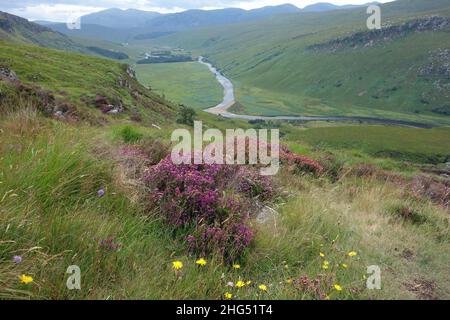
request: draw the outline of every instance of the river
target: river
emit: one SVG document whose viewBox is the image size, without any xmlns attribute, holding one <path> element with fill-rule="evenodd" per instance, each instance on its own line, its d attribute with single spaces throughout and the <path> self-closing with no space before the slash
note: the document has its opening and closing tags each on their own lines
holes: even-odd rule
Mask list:
<svg viewBox="0 0 450 320">
<path fill-rule="evenodd" d="M 352 117 L 330 116 L 265 116 L 249 115 L 235 114 L 228 111 L 235 103 L 234 87 L 231 81 L 222 74 L 210 63 L 205 60 L 204 57 L 200 56 L 198 62 L 208 67 L 208 68 L 215 76 L 217 80 L 224 89 L 224 94 L 223 101 L 216 106 L 203 110 L 209 113 L 232 119 L 255 120 L 274 120 L 297 121 L 331 121 L 362 122 L 366 123 L 403 126 L 421 128 L 431 128 L 432 126 L 427 124 L 409 121 L 364 117 Z"/>
</svg>

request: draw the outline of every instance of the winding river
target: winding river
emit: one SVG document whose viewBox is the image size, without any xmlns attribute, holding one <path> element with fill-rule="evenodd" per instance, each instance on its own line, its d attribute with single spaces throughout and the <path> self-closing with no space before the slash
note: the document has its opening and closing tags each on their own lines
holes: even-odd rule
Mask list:
<svg viewBox="0 0 450 320">
<path fill-rule="evenodd" d="M 223 75 L 210 63 L 206 61 L 204 57 L 200 56 L 198 62 L 208 67 L 208 68 L 215 76 L 217 80 L 224 89 L 224 95 L 223 100 L 221 103 L 214 107 L 204 110 L 209 113 L 232 119 L 255 120 L 274 120 L 297 121 L 343 121 L 362 122 L 374 124 L 378 124 L 402 126 L 421 128 L 431 128 L 432 126 L 427 124 L 409 121 L 395 120 L 378 118 L 362 117 L 355 117 L 311 116 L 266 116 L 244 115 L 232 113 L 228 111 L 235 103 L 234 87 L 231 81 Z"/>
</svg>

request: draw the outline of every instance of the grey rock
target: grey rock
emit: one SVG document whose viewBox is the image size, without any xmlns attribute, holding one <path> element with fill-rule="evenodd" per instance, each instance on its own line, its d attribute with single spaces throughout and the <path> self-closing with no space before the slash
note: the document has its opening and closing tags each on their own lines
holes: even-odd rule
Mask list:
<svg viewBox="0 0 450 320">
<path fill-rule="evenodd" d="M 14 71 L 9 68 L 4 66 L 0 66 L 0 78 L 5 79 L 7 79 L 11 81 L 19 81 L 19 79 L 17 75 Z"/>
</svg>

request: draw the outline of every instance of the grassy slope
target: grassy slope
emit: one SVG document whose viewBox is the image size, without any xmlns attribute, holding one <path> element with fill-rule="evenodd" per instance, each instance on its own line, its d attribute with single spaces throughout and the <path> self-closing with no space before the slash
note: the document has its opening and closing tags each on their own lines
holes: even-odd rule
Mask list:
<svg viewBox="0 0 450 320">
<path fill-rule="evenodd" d="M 16 72 L 22 83 L 36 85 L 45 90 L 50 90 L 57 98 L 67 101 L 82 110 L 82 114 L 88 115 L 94 118 L 101 118 L 100 112 L 96 110 L 93 102 L 97 94 L 113 100 L 121 100 L 127 110 L 125 117 L 131 114 L 138 114 L 146 121 L 163 122 L 174 112 L 165 106 L 166 102 L 157 95 L 145 89 L 134 80 L 129 78 L 125 71 L 126 66 L 112 61 L 85 55 L 73 53 L 67 53 L 55 50 L 26 45 L 17 45 L 5 42 L 0 42 L 1 49 L 0 54 L 0 64 L 7 66 Z M 119 85 L 121 79 L 129 82 L 131 88 Z"/>
<path fill-rule="evenodd" d="M 0 235 L 0 297 L 9 298 L 71 299 L 75 298 L 116 299 L 122 298 L 157 299 L 221 299 L 225 292 L 232 292 L 235 299 L 315 299 L 314 295 L 297 289 L 288 281 L 307 274 L 310 278 L 323 277 L 321 289 L 332 299 L 401 298 L 422 297 L 423 292 L 409 290 L 419 281 L 428 281 L 435 286 L 431 293 L 438 298 L 448 298 L 450 285 L 447 271 L 450 248 L 448 213 L 427 201 L 410 198 L 403 189 L 389 182 L 368 178 L 346 178 L 332 184 L 327 179 L 303 178 L 282 172 L 277 179 L 284 190 L 291 195 L 278 208 L 281 214 L 263 225 L 254 223 L 257 235 L 247 258 L 241 261 L 241 270 L 232 270 L 219 262 L 209 259 L 205 270 L 194 266 L 195 257 L 186 255 L 183 241 L 172 238 L 171 233 L 157 219 L 143 213 L 144 190 L 126 175 L 127 169 L 133 171 L 132 159 L 123 157 L 119 151 L 123 141 L 114 138 L 119 127 L 89 127 L 82 124 L 69 125 L 42 118 L 28 109 L 1 118 L 0 167 L 1 222 Z M 378 264 L 383 270 L 383 291 L 365 291 L 363 278 L 367 265 Z M 67 265 L 80 265 L 82 272 L 82 291 L 68 291 L 65 286 Z M 398 206 L 412 207 L 426 218 L 426 223 L 417 225 L 397 217 L 391 213 Z M 170 133 L 170 126 L 163 131 L 134 126 L 146 136 L 147 142 L 157 137 L 167 137 Z M 99 248 L 99 240 L 109 238 L 121 246 L 117 252 Z M 183 278 L 177 281 L 170 264 L 176 259 L 184 262 Z M 226 286 L 227 281 L 252 280 L 252 285 L 238 290 Z M 31 285 L 20 284 L 17 277 L 21 274 L 32 275 L 35 280 Z M 13 255 L 23 255 L 23 264 L 14 265 L 11 261 Z M 261 293 L 257 287 L 258 283 L 268 285 L 268 293 Z M 336 282 L 345 288 L 340 294 L 332 288 Z M 105 187 L 106 197 L 99 198 L 96 191 Z M 330 261 L 330 269 L 322 270 L 323 259 Z M 355 259 L 346 256 L 351 249 L 359 253 Z M 343 269 L 341 263 L 349 264 L 349 269 Z M 319 252 L 325 253 L 325 258 L 319 257 Z"/>
<path fill-rule="evenodd" d="M 82 52 L 86 53 L 87 49 L 82 46 L 63 34 L 54 31 L 48 28 L 29 22 L 22 18 L 2 12 L 0 12 L 0 24 L 3 28 L 0 28 L 0 40 L 5 40 L 16 43 L 23 44 L 33 44 L 46 47 L 69 51 Z"/>
<path fill-rule="evenodd" d="M 447 103 L 445 94 L 438 92 L 429 84 L 417 79 L 417 69 L 427 63 L 429 51 L 448 47 L 448 32 L 430 32 L 412 35 L 402 40 L 362 49 L 349 49 L 336 53 L 309 53 L 304 50 L 308 46 L 365 29 L 365 9 L 354 10 L 325 13 L 288 15 L 282 18 L 222 28 L 213 28 L 171 36 L 158 40 L 165 44 L 177 45 L 204 54 L 224 71 L 237 84 L 237 95 L 246 112 L 272 114 L 335 114 L 384 116 L 396 118 L 404 118 L 448 124 L 448 117 L 440 117 L 429 112 L 431 108 Z M 436 14 L 446 16 L 450 15 L 450 3 L 445 1 L 402 0 L 382 6 L 384 23 L 397 23 L 417 17 Z M 430 105 L 424 105 L 420 102 L 423 91 L 432 97 Z M 394 94 L 387 91 L 393 87 L 399 88 Z M 379 100 L 371 97 L 381 93 Z M 343 86 L 336 86 L 340 81 Z M 358 96 L 365 90 L 365 95 Z"/>
<path fill-rule="evenodd" d="M 139 81 L 145 85 L 151 86 L 154 90 L 168 99 L 179 104 L 181 103 L 196 109 L 205 109 L 218 104 L 222 101 L 223 95 L 223 89 L 206 67 L 195 62 L 188 63 L 169 63 L 163 64 L 141 65 L 136 65 L 136 71 Z"/>
</svg>

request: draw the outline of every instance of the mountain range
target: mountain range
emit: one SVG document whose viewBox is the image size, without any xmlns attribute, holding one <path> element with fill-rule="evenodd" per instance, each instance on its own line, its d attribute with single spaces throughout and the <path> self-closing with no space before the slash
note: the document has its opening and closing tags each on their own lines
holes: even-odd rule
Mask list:
<svg viewBox="0 0 450 320">
<path fill-rule="evenodd" d="M 250 10 L 246 10 L 235 8 L 231 8 L 215 10 L 188 10 L 180 13 L 162 14 L 155 12 L 135 10 L 133 9 L 124 10 L 118 9 L 109 9 L 80 17 L 81 25 L 81 29 L 77 30 L 69 30 L 64 23 L 54 23 L 46 21 L 36 21 L 66 35 L 120 42 L 126 42 L 134 40 L 151 39 L 166 35 L 169 33 L 181 32 L 204 27 L 222 25 L 228 25 L 256 21 L 284 14 L 293 14 L 303 12 L 322 12 L 336 10 L 350 9 L 358 6 L 349 5 L 339 6 L 327 3 L 318 3 L 301 9 L 291 4 L 287 4 L 275 6 L 268 6 L 261 8 Z"/>
</svg>

